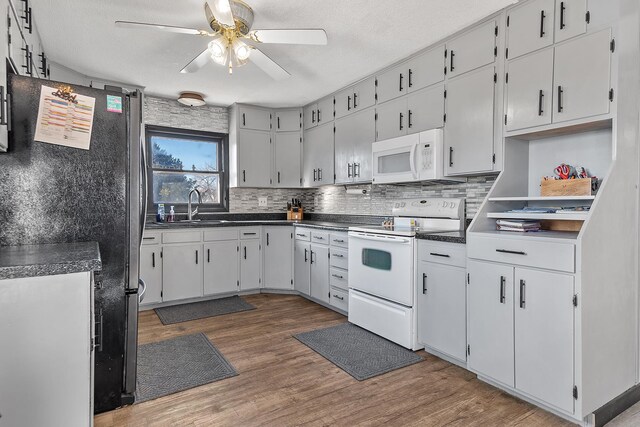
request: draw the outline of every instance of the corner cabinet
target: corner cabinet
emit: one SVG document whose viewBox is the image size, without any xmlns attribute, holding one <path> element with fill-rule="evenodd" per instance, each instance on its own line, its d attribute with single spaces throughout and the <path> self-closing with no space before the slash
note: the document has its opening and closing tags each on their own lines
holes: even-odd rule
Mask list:
<svg viewBox="0 0 640 427">
<path fill-rule="evenodd" d="M 263 254 L 263 288 L 293 290 L 293 231 L 292 227 L 273 226 L 267 227 L 263 227 L 262 245 L 264 249 Z"/>
<path fill-rule="evenodd" d="M 303 187 L 315 187 L 334 183 L 334 128 L 332 123 L 327 123 L 310 129 L 304 133 L 303 144 Z"/>
</svg>

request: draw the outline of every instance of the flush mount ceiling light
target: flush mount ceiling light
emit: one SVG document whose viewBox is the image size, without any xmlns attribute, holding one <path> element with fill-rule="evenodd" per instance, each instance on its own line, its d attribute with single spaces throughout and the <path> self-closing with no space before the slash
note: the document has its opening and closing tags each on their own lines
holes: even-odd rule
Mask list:
<svg viewBox="0 0 640 427">
<path fill-rule="evenodd" d="M 115 21 L 116 26 L 127 28 L 149 28 L 161 31 L 202 36 L 213 38 L 204 50 L 182 69 L 180 73 L 192 73 L 197 71 L 211 60 L 217 64 L 228 67 L 229 73 L 233 73 L 233 68 L 244 65 L 249 59 L 266 73 L 276 80 L 281 80 L 291 75 L 256 47 L 257 44 L 266 43 L 289 44 L 327 45 L 327 39 L 326 32 L 322 29 L 291 29 L 251 30 L 254 18 L 254 13 L 251 7 L 241 0 L 211 0 L 212 9 L 206 1 L 204 5 L 205 14 L 211 31 L 164 25 L 125 21 Z"/>
<path fill-rule="evenodd" d="M 200 94 L 192 92 L 182 92 L 179 97 L 178 100 L 179 103 L 192 107 L 196 107 L 203 106 L 206 104 L 203 98 Z"/>
</svg>

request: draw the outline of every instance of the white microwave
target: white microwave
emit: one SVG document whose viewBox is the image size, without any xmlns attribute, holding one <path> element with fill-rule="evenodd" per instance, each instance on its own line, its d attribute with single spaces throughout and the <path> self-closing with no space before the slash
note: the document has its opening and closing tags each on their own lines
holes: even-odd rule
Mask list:
<svg viewBox="0 0 640 427">
<path fill-rule="evenodd" d="M 443 130 L 439 128 L 418 133 L 390 139 L 373 143 L 372 148 L 372 162 L 373 176 L 371 181 L 375 184 L 430 181 L 449 182 L 464 182 L 464 179 L 444 177 Z"/>
</svg>

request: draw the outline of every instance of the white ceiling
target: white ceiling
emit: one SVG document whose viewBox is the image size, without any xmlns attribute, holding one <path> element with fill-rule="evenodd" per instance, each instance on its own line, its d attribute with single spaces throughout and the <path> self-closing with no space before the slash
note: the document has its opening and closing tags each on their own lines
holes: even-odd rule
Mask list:
<svg viewBox="0 0 640 427">
<path fill-rule="evenodd" d="M 401 59 L 516 1 L 508 0 L 246 0 L 255 11 L 254 29 L 287 28 L 324 28 L 328 36 L 328 46 L 263 45 L 262 50 L 292 74 L 290 78 L 280 82 L 273 81 L 251 62 L 230 75 L 225 68 L 211 63 L 195 74 L 180 74 L 179 70 L 205 48 L 208 40 L 197 36 L 117 28 L 113 25 L 115 20 L 127 20 L 208 29 L 203 9 L 204 0 L 32 0 L 33 14 L 44 48 L 51 60 L 89 76 L 145 87 L 148 94 L 174 98 L 182 91 L 197 91 L 203 94 L 209 104 L 227 106 L 237 101 L 273 107 L 299 106 L 324 96 Z"/>
</svg>

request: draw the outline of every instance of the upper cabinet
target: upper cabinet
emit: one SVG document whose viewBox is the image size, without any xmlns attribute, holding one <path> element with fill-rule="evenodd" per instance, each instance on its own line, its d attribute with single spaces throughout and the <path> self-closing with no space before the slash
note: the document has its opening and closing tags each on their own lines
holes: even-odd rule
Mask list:
<svg viewBox="0 0 640 427">
<path fill-rule="evenodd" d="M 372 154 L 372 144 L 375 140 L 375 133 L 376 125 L 375 116 L 376 112 L 373 107 L 335 121 L 335 184 L 342 184 L 371 182 L 372 176 L 371 162 Z"/>
<path fill-rule="evenodd" d="M 514 8 L 508 13 L 507 36 L 507 57 L 513 59 L 525 54 L 551 45 L 554 41 L 554 26 L 555 0 L 534 0 Z"/>
<path fill-rule="evenodd" d="M 304 110 L 304 129 L 306 130 L 321 124 L 328 122 L 333 121 L 334 117 L 334 97 L 330 96 L 322 99 L 315 103 L 308 105 Z"/>
<path fill-rule="evenodd" d="M 590 19 L 587 9 L 587 0 L 568 0 L 562 1 L 556 0 L 556 9 L 555 42 L 557 43 L 585 33 L 587 29 L 587 25 Z"/>
<path fill-rule="evenodd" d="M 302 127 L 302 111 L 299 109 L 290 109 L 288 110 L 284 110 L 276 111 L 275 116 L 275 128 L 276 132 L 284 132 L 299 131 Z"/>
<path fill-rule="evenodd" d="M 375 77 L 371 77 L 362 81 L 339 92 L 335 96 L 335 118 L 339 118 L 367 108 L 374 105 L 376 101 L 376 96 Z"/>
<path fill-rule="evenodd" d="M 378 103 L 382 103 L 400 96 L 406 94 L 408 89 L 408 68 L 406 63 L 403 63 L 387 70 L 377 75 L 376 82 L 377 87 L 376 90 Z"/>
<path fill-rule="evenodd" d="M 275 138 L 275 143 L 273 148 L 275 161 L 274 177 L 272 181 L 276 187 L 297 187 L 301 186 L 301 162 L 302 138 L 299 132 L 287 132 L 283 133 L 276 133 Z"/>
<path fill-rule="evenodd" d="M 271 110 L 243 105 L 238 107 L 238 117 L 239 127 L 242 129 L 248 129 L 264 131 L 270 131 L 272 127 L 272 115 Z"/>
<path fill-rule="evenodd" d="M 306 187 L 315 187 L 334 183 L 334 127 L 330 122 L 311 129 L 305 132 L 303 140 L 303 185 Z"/>
<path fill-rule="evenodd" d="M 271 170 L 270 166 L 271 152 L 271 135 L 267 133 L 249 130 L 240 130 L 238 134 L 238 156 L 239 186 L 246 187 L 267 187 L 271 185 Z"/>
<path fill-rule="evenodd" d="M 494 62 L 497 56 L 497 48 L 496 41 L 498 33 L 497 22 L 493 20 L 480 25 L 456 38 L 447 43 L 448 67 L 448 77 L 451 78 L 465 73 Z"/>
</svg>

